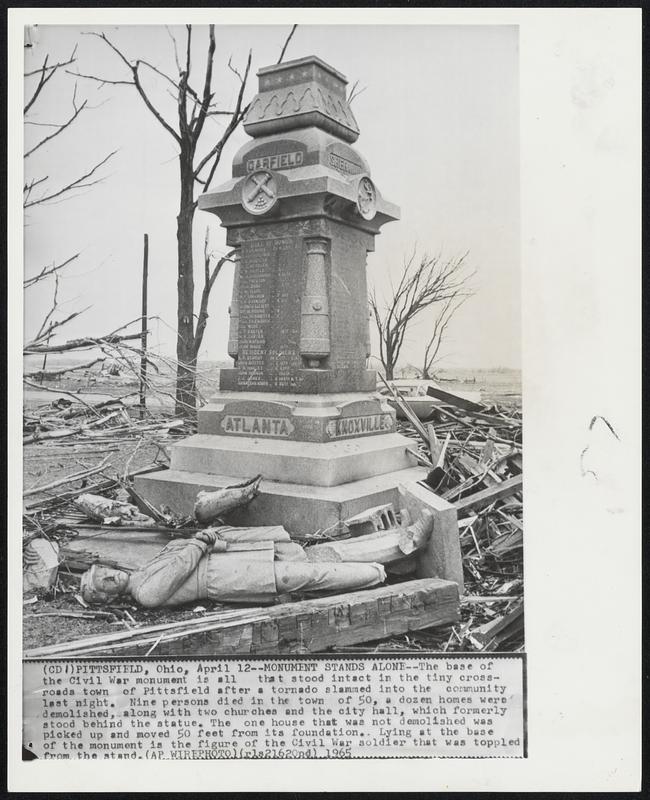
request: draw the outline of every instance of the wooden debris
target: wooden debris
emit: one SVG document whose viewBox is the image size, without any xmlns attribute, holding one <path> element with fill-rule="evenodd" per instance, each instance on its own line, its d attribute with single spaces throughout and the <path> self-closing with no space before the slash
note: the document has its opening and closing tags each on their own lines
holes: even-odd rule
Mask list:
<svg viewBox="0 0 650 800">
<path fill-rule="evenodd" d="M 459 407 L 464 410 L 480 412 L 483 408 L 483 406 L 479 404 L 461 397 L 455 394 L 431 386 L 427 386 L 427 395 L 434 397 L 446 404 Z"/>
<path fill-rule="evenodd" d="M 456 502 L 455 505 L 459 511 L 463 511 L 501 499 L 522 489 L 522 474 L 508 479 L 489 488 L 472 494 Z"/>
<path fill-rule="evenodd" d="M 425 427 L 413 413 L 397 429 L 411 440 L 409 449 L 437 478 L 434 487 L 428 479 L 420 491 L 448 499 L 447 508 L 462 519 L 453 525 L 459 574 L 453 578 L 464 582 L 467 593 L 460 606 L 460 619 L 398 631 L 386 626 L 371 639 L 364 637 L 349 643 L 335 630 L 331 644 L 351 652 L 417 651 L 464 652 L 520 649 L 523 642 L 523 616 L 520 609 L 523 594 L 522 453 L 521 414 L 518 409 L 447 400 L 440 400 L 432 422 Z M 173 537 L 190 537 L 207 524 L 201 520 L 177 519 L 165 509 L 154 509 L 131 488 L 132 475 L 162 468 L 158 463 L 129 471 L 130 461 L 117 472 L 84 463 L 84 456 L 101 452 L 102 456 L 132 441 L 136 449 L 143 442 L 156 444 L 155 460 L 169 461 L 164 448 L 175 436 L 194 432 L 187 422 L 149 413 L 145 420 L 132 419 L 121 397 L 90 404 L 70 393 L 30 411 L 24 417 L 25 454 L 37 464 L 40 456 L 49 465 L 54 457 L 64 459 L 68 475 L 39 470 L 41 486 L 29 486 L 23 518 L 27 534 L 23 541 L 44 535 L 59 544 L 60 567 L 56 591 L 71 598 L 78 589 L 78 573 L 97 562 L 129 571 L 157 552 Z M 209 612 L 191 623 L 208 625 L 218 617 L 213 652 L 294 652 L 290 644 L 276 643 L 267 651 L 258 645 L 263 635 L 274 637 L 275 608 Z M 140 642 L 141 629 L 120 632 L 121 637 L 133 635 L 139 643 L 134 654 L 179 652 L 183 642 L 191 647 L 212 637 L 209 628 L 187 630 L 188 620 L 161 626 Z M 128 528 L 93 522 L 73 504 L 83 494 L 104 495 L 106 499 L 137 506 L 146 521 Z M 372 524 L 349 527 L 342 521 L 325 530 L 294 538 L 304 545 L 330 543 L 336 548 L 360 538 L 352 533 L 379 533 Z M 389 563 L 393 581 L 402 564 L 410 570 L 419 553 Z M 299 556 L 293 543 L 278 544 L 278 556 L 284 560 Z M 297 605 L 287 603 L 286 625 L 291 632 L 302 629 L 288 611 Z M 412 509 L 412 519 L 400 518 L 403 526 L 417 518 L 417 509 Z M 130 650 L 116 649 L 114 655 L 130 654 Z M 405 398 L 391 392 L 397 405 Z M 116 615 L 127 615 L 125 609 L 113 609 Z M 393 590 L 410 582 L 381 588 Z M 185 630 L 177 639 L 169 633 Z M 74 458 L 80 459 L 78 467 L 72 468 Z"/>
<path fill-rule="evenodd" d="M 518 602 L 515 607 L 503 616 L 492 622 L 479 626 L 472 631 L 472 637 L 481 644 L 485 650 L 496 650 L 500 644 L 512 637 L 520 635 L 523 631 L 523 625 L 524 621 L 523 616 L 524 611 L 522 602 Z"/>
<path fill-rule="evenodd" d="M 109 457 L 106 457 L 100 464 L 95 467 L 78 472 L 53 481 L 45 485 L 34 487 L 25 491 L 22 495 L 25 497 L 50 491 L 55 488 L 64 484 L 84 479 L 101 472 L 107 465 Z"/>
<path fill-rule="evenodd" d="M 388 636 L 456 622 L 458 618 L 458 588 L 455 583 L 436 579 L 423 579 L 340 595 L 282 604 L 266 609 L 254 608 L 243 611 L 204 616 L 195 620 L 127 631 L 27 650 L 25 658 L 99 656 L 141 656 L 152 650 L 158 656 L 196 653 L 202 655 L 323 652 L 330 648 L 370 641 Z"/>
<path fill-rule="evenodd" d="M 408 405 L 400 392 L 394 385 L 390 385 L 379 372 L 378 376 L 382 381 L 391 394 L 395 402 L 408 420 L 415 429 L 426 446 L 428 446 L 429 439 L 427 431 L 424 426 L 415 413 Z"/>
</svg>

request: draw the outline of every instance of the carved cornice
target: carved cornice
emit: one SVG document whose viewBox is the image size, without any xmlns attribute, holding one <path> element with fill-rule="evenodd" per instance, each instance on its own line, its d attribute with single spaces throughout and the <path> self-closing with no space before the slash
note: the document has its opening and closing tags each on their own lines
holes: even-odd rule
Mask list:
<svg viewBox="0 0 650 800">
<path fill-rule="evenodd" d="M 312 57 L 292 63 L 301 65 L 294 69 L 285 64 L 260 71 L 260 91 L 252 101 L 244 122 L 245 129 L 249 135 L 256 137 L 303 127 L 313 126 L 323 129 L 348 142 L 355 142 L 359 135 L 359 129 L 353 114 L 346 99 L 344 77 L 327 67 L 318 59 Z"/>
</svg>

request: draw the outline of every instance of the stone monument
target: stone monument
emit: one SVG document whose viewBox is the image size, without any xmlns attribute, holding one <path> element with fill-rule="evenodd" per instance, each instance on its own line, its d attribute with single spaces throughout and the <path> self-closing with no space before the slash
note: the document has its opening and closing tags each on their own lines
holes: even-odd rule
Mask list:
<svg viewBox="0 0 650 800">
<path fill-rule="evenodd" d="M 290 533 L 308 533 L 335 527 L 337 522 L 384 502 L 400 507 L 398 485 L 422 479 L 426 473 L 407 450 L 413 442 L 396 432 L 395 412 L 376 391 L 376 373 L 366 368 L 370 350 L 369 311 L 367 299 L 366 258 L 382 225 L 399 218 L 399 209 L 384 199 L 374 183 L 368 163 L 353 146 L 360 132 L 346 97 L 346 77 L 318 58 L 312 56 L 260 69 L 259 90 L 247 112 L 243 127 L 252 138 L 234 157 L 231 181 L 199 198 L 199 208 L 217 215 L 227 231 L 227 245 L 236 252 L 228 350 L 235 366 L 221 371 L 219 392 L 198 413 L 198 434 L 173 446 L 170 470 L 139 477 L 136 484 L 150 501 L 190 513 L 198 490 L 222 487 L 261 473 L 261 495 L 230 518 L 233 524 L 283 524 Z M 444 513 L 453 507 L 438 500 Z"/>
</svg>

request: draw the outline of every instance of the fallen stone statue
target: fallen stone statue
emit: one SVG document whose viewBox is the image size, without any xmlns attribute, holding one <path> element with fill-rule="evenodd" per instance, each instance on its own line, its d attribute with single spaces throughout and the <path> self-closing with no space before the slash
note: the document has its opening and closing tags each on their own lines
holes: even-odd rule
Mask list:
<svg viewBox="0 0 650 800">
<path fill-rule="evenodd" d="M 175 606 L 202 599 L 236 602 L 272 602 L 279 595 L 300 591 L 331 590 L 346 591 L 369 587 L 382 583 L 386 576 L 382 565 L 375 563 L 309 563 L 305 560 L 277 560 L 276 542 L 263 538 L 265 530 L 273 537 L 276 527 L 248 529 L 254 541 L 245 541 L 245 529 L 238 529 L 239 543 L 230 543 L 221 539 L 218 528 L 201 530 L 193 538 L 172 541 L 154 558 L 140 569 L 130 573 L 94 564 L 82 577 L 81 586 L 83 599 L 90 603 L 107 603 L 122 595 L 128 595 L 145 607 Z"/>
<path fill-rule="evenodd" d="M 385 582 L 386 575 L 383 564 L 362 559 L 358 561 L 345 560 L 345 555 L 338 553 L 330 560 L 308 561 L 308 551 L 291 541 L 286 531 L 279 526 L 243 528 L 224 527 L 201 530 L 191 538 L 175 540 L 166 545 L 157 556 L 136 571 L 128 572 L 95 564 L 81 576 L 81 595 L 87 603 L 109 603 L 121 596 L 130 596 L 144 607 L 176 606 L 204 599 L 223 602 L 271 603 L 279 595 L 303 591 L 332 591 L 347 592 L 374 586 Z M 422 534 L 430 528 L 430 519 L 426 517 L 401 532 L 410 540 L 409 531 L 422 543 Z"/>
</svg>

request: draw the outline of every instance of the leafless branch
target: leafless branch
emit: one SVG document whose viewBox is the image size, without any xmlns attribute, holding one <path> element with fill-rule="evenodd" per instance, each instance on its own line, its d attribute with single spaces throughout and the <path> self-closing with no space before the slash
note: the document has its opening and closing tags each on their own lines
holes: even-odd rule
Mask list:
<svg viewBox="0 0 650 800">
<path fill-rule="evenodd" d="M 44 66 L 34 70 L 24 73 L 25 78 L 34 76 L 35 75 L 50 71 L 55 71 L 58 69 L 69 65 L 75 61 L 76 50 L 76 46 L 72 55 L 69 60 L 51 65 L 47 66 L 45 63 Z M 46 59 L 47 62 L 47 56 Z"/>
<path fill-rule="evenodd" d="M 243 77 L 240 76 L 241 83 L 240 88 L 235 106 L 234 112 L 221 138 L 217 144 L 201 162 L 195 171 L 195 177 L 197 177 L 204 166 L 212 159 L 214 159 L 205 183 L 206 190 L 209 187 L 220 160 L 223 149 L 228 140 L 239 124 L 245 115 L 248 107 L 242 109 L 243 97 L 250 70 L 252 58 L 252 51 L 249 52 Z"/>
<path fill-rule="evenodd" d="M 462 293 L 458 291 L 447 300 L 435 321 L 431 335 L 426 347 L 423 360 L 422 374 L 425 379 L 429 377 L 436 362 L 439 354 L 447 327 L 453 317 L 459 309 L 474 293 L 467 291 Z"/>
<path fill-rule="evenodd" d="M 280 64 L 283 60 L 288 46 L 297 28 L 297 24 L 294 24 L 288 36 L 283 45 L 277 64 Z"/>
<path fill-rule="evenodd" d="M 211 89 L 212 75 L 214 56 L 216 46 L 214 25 L 209 25 L 209 37 L 207 58 L 203 93 L 200 107 L 192 129 L 192 137 L 195 144 L 197 142 L 201 134 L 213 95 Z"/>
<path fill-rule="evenodd" d="M 24 204 L 24 209 L 47 202 L 75 189 L 86 188 L 101 182 L 101 178 L 89 183 L 83 183 L 89 178 L 114 155 L 118 151 L 113 151 L 95 165 L 86 173 L 71 182 L 57 191 L 46 194 L 35 200 L 28 200 L 29 194 L 27 194 Z"/>
<path fill-rule="evenodd" d="M 51 329 L 47 328 L 49 321 L 58 307 L 59 276 L 55 272 L 55 283 L 51 308 L 47 313 L 36 335 L 36 340 L 47 339 L 51 333 Z M 63 322 L 58 324 L 65 324 Z"/>
<path fill-rule="evenodd" d="M 179 86 L 178 82 L 164 72 L 159 68 L 149 62 L 142 59 L 138 59 L 136 63 L 141 64 L 154 72 L 166 80 L 178 91 Z"/>
<path fill-rule="evenodd" d="M 139 66 L 140 62 L 131 63 L 121 51 L 108 38 L 104 33 L 99 33 L 91 32 L 86 35 L 95 36 L 105 42 L 108 47 L 115 52 L 120 59 L 129 70 L 132 77 L 132 81 L 125 81 L 125 83 L 134 85 L 144 103 L 148 109 L 168 133 L 179 143 L 181 142 L 180 136 L 155 107 L 144 89 L 141 82 L 139 72 Z M 109 81 L 94 78 L 105 83 L 117 83 L 114 81 Z M 82 75 L 81 77 L 91 78 L 94 76 Z"/>
<path fill-rule="evenodd" d="M 83 337 L 78 339 L 74 339 L 59 345 L 40 345 L 30 346 L 24 349 L 24 354 L 53 353 L 58 353 L 91 347 L 96 347 L 100 346 L 104 343 L 115 344 L 120 342 L 133 340 L 141 338 L 141 332 L 132 334 L 122 335 L 111 334 L 94 338 L 88 337 Z"/>
<path fill-rule="evenodd" d="M 60 264 L 55 264 L 50 267 L 43 267 L 40 273 L 30 278 L 24 280 L 23 285 L 25 289 L 41 281 L 50 275 L 58 272 L 79 257 L 80 253 L 77 253 Z"/>
<path fill-rule="evenodd" d="M 172 41 L 175 61 L 178 73 L 180 74 L 181 70 L 180 62 L 178 53 L 177 42 L 170 29 L 169 26 L 165 25 L 165 28 Z"/>
<path fill-rule="evenodd" d="M 194 347 L 195 357 L 197 357 L 201 346 L 208 318 L 208 308 L 210 295 L 215 282 L 221 270 L 226 263 L 232 261 L 236 251 L 232 250 L 219 260 L 211 272 L 210 268 L 212 257 L 209 251 L 209 229 L 206 229 L 204 245 L 204 282 L 196 328 Z"/>
<path fill-rule="evenodd" d="M 29 198 L 34 188 L 39 185 L 48 180 L 49 176 L 45 176 L 38 179 L 32 179 L 29 184 L 25 184 L 23 188 L 23 202 L 25 203 Z"/>
<path fill-rule="evenodd" d="M 353 85 L 349 93 L 347 100 L 348 106 L 362 93 L 366 90 L 365 86 L 358 90 L 359 82 L 357 79 Z"/>
<path fill-rule="evenodd" d="M 440 256 L 430 257 L 426 253 L 417 260 L 415 248 L 405 262 L 397 287 L 391 286 L 391 297 L 380 306 L 374 291 L 369 299 L 371 309 L 379 335 L 380 343 L 380 358 L 390 378 L 398 360 L 408 330 L 413 321 L 426 309 L 437 303 L 450 303 L 462 294 L 469 294 L 463 288 L 474 274 L 465 270 L 466 255 L 444 262 Z M 448 322 L 446 315 L 438 327 L 438 335 L 442 334 Z M 447 314 L 451 312 L 452 305 L 448 305 Z"/>
<path fill-rule="evenodd" d="M 45 137 L 23 155 L 26 158 L 33 154 L 39 148 L 59 135 L 73 123 L 85 108 L 87 105 L 87 101 L 85 101 L 78 107 L 75 106 L 73 115 L 64 123 L 57 126 L 57 130 Z M 73 100 L 73 106 L 74 104 L 74 98 Z"/>
<path fill-rule="evenodd" d="M 72 75 L 76 77 L 95 81 L 103 85 L 105 84 L 110 85 L 123 85 L 132 86 L 134 81 L 126 80 L 115 80 L 82 73 L 78 71 L 73 72 L 68 70 L 68 74 Z"/>
<path fill-rule="evenodd" d="M 48 82 L 56 73 L 59 69 L 74 62 L 77 49 L 75 45 L 72 56 L 68 61 L 59 63 L 52 65 L 48 65 L 49 55 L 46 55 L 42 67 L 31 72 L 25 73 L 25 77 L 30 77 L 39 73 L 40 77 L 36 87 L 30 99 L 24 107 L 23 112 L 25 115 L 31 109 L 45 86 Z"/>
<path fill-rule="evenodd" d="M 106 359 L 106 357 L 99 357 L 89 362 L 75 366 L 65 368 L 58 370 L 39 370 L 35 372 L 24 374 L 24 378 L 53 379 L 65 374 L 75 371 L 90 369 L 93 366 L 98 363 L 103 363 Z"/>
</svg>

